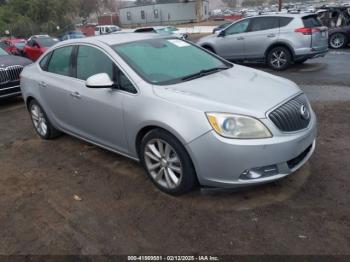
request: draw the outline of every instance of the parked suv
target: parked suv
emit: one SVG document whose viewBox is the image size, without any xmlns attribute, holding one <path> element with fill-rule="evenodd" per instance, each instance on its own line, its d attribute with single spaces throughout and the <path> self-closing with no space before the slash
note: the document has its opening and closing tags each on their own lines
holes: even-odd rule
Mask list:
<svg viewBox="0 0 350 262">
<path fill-rule="evenodd" d="M 203 47 L 229 60 L 240 61 L 244 61 L 251 60 L 261 62 L 266 62 L 273 70 L 284 70 L 288 68 L 291 63 L 303 63 L 308 59 L 323 56 L 328 52 L 328 28 L 322 26 L 316 15 L 304 14 L 293 15 L 291 14 L 279 14 L 277 15 L 272 15 L 251 17 L 237 21 L 230 26 L 223 30 L 217 35 L 210 35 L 199 40 L 198 44 Z"/>
</svg>

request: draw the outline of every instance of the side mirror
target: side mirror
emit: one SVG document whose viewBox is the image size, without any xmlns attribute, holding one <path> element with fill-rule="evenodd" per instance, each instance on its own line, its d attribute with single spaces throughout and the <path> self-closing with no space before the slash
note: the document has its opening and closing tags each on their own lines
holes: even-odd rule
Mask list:
<svg viewBox="0 0 350 262">
<path fill-rule="evenodd" d="M 92 76 L 88 78 L 86 82 L 86 86 L 89 88 L 111 88 L 114 86 L 114 82 L 110 79 L 109 75 L 105 73 L 101 73 Z"/>
<path fill-rule="evenodd" d="M 218 37 L 224 37 L 225 35 L 225 30 L 221 30 L 218 34 Z"/>
</svg>

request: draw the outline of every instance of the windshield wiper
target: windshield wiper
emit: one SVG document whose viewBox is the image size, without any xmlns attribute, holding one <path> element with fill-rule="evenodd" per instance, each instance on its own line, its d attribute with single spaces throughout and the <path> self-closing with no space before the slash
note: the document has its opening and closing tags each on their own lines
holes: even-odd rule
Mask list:
<svg viewBox="0 0 350 262">
<path fill-rule="evenodd" d="M 186 76 L 180 79 L 183 81 L 185 81 L 194 79 L 206 76 L 213 73 L 220 71 L 229 69 L 231 67 L 225 66 L 221 67 L 216 67 L 209 69 L 202 70 L 196 73 L 189 75 Z"/>
</svg>

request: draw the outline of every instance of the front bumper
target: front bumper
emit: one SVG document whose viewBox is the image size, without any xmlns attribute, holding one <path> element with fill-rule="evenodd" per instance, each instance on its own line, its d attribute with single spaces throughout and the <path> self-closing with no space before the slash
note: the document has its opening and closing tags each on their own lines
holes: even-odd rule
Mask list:
<svg viewBox="0 0 350 262">
<path fill-rule="evenodd" d="M 13 85 L 12 86 L 10 82 L 9 84 L 0 86 L 0 99 L 2 98 L 6 98 L 10 97 L 17 96 L 21 95 L 21 91 L 20 86 L 18 81 L 18 84 Z"/>
<path fill-rule="evenodd" d="M 220 136 L 213 131 L 209 132 L 188 144 L 187 149 L 190 154 L 197 172 L 198 180 L 202 186 L 230 188 L 260 184 L 277 180 L 287 176 L 297 170 L 306 163 L 313 153 L 315 148 L 317 131 L 316 124 L 316 118 L 313 112 L 312 121 L 307 129 L 293 133 L 277 133 L 274 137 L 267 139 L 241 140 L 233 139 L 227 139 Z M 276 167 L 275 171 L 253 179 L 243 179 L 245 173 L 250 170 L 262 170 L 271 168 Z"/>
</svg>

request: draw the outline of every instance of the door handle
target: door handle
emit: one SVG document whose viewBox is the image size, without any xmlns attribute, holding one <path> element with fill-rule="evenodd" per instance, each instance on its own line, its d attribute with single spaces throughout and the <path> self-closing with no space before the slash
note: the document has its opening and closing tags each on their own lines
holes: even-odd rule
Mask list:
<svg viewBox="0 0 350 262">
<path fill-rule="evenodd" d="M 81 95 L 77 92 L 74 92 L 70 94 L 73 98 L 80 99 L 81 99 Z"/>
<path fill-rule="evenodd" d="M 246 38 L 242 37 L 238 37 L 237 40 L 244 40 Z"/>
<path fill-rule="evenodd" d="M 44 88 L 47 87 L 47 84 L 43 81 L 42 81 L 38 84 L 40 88 L 41 87 Z"/>
<path fill-rule="evenodd" d="M 270 34 L 266 36 L 270 38 L 276 37 L 276 35 L 274 34 Z"/>
</svg>

